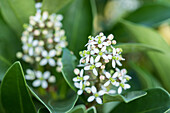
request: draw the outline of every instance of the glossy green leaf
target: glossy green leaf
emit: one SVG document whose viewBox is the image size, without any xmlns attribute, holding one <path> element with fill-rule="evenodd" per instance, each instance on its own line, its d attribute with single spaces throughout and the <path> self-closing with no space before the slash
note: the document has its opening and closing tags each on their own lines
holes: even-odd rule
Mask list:
<svg viewBox="0 0 170 113">
<path fill-rule="evenodd" d="M 134 43 L 121 43 L 123 44 L 119 44 L 113 47 L 122 48 L 123 49 L 123 53 L 138 52 L 140 52 L 143 51 L 141 52 L 152 51 L 164 53 L 164 51 L 160 49 L 153 46 L 147 45 L 148 44 Z"/>
<path fill-rule="evenodd" d="M 32 94 L 38 101 L 42 103 L 47 110 L 51 113 L 58 113 L 67 112 L 71 110 L 74 106 L 77 101 L 78 97 L 77 94 L 73 93 L 72 96 L 63 100 L 58 100 L 60 101 L 54 100 L 48 100 L 50 99 L 44 100 L 39 97 L 38 96 L 32 89 L 28 86 L 29 89 Z"/>
<path fill-rule="evenodd" d="M 69 112 L 70 113 L 86 113 L 86 109 L 84 105 L 77 105 L 74 109 Z"/>
<path fill-rule="evenodd" d="M 96 108 L 97 107 L 92 106 L 94 107 L 91 107 L 85 111 L 87 111 L 87 113 L 97 113 Z"/>
<path fill-rule="evenodd" d="M 126 19 L 133 22 L 148 26 L 157 26 L 164 21 L 170 18 L 170 12 L 169 14 L 170 7 L 170 6 L 169 6 L 162 4 L 157 4 L 153 3 L 149 5 L 145 5 L 138 9 L 134 12 L 129 15 Z"/>
<path fill-rule="evenodd" d="M 3 78 L 6 71 L 9 67 L 10 66 L 10 62 L 8 62 L 8 60 L 1 56 L 0 57 L 0 80 L 1 82 Z"/>
<path fill-rule="evenodd" d="M 79 56 L 79 51 L 84 49 L 84 45 L 86 44 L 88 40 L 88 36 L 91 35 L 92 31 L 92 22 L 93 20 L 92 15 L 92 11 L 91 7 L 90 0 L 74 0 L 65 10 L 63 14 L 64 18 L 63 22 L 63 26 L 66 32 L 66 34 L 68 41 L 68 48 L 72 51 L 73 51 L 76 56 Z"/>
<path fill-rule="evenodd" d="M 26 86 L 26 81 L 25 81 L 23 73 L 22 68 L 19 62 L 16 62 L 11 66 L 5 75 L 5 76 L 1 84 L 1 92 L 0 96 L 1 100 L 1 103 L 6 113 L 36 113 L 34 105 L 31 99 L 31 97 Z"/>
<path fill-rule="evenodd" d="M 162 113 L 166 111 L 170 108 L 170 97 L 167 91 L 164 90 L 160 88 L 157 88 L 153 89 L 147 90 L 147 95 L 143 97 L 133 101 L 129 103 L 121 103 L 115 108 L 110 112 L 113 113 Z"/>
<path fill-rule="evenodd" d="M 38 113 L 51 113 L 45 108 L 40 108 L 38 111 Z"/>
<path fill-rule="evenodd" d="M 0 5 L 3 16 L 5 20 L 10 26 L 18 35 L 19 36 L 20 36 L 23 28 L 22 27 L 24 23 L 28 23 L 29 17 L 30 15 L 34 15 L 35 11 L 35 5 L 34 0 L 0 0 Z"/>
<path fill-rule="evenodd" d="M 43 2 L 42 10 L 47 11 L 50 13 L 55 13 L 61 9 L 66 5 L 72 1 L 74 0 L 43 0 L 42 4 Z"/>
<path fill-rule="evenodd" d="M 76 66 L 75 64 L 76 58 L 68 49 L 63 49 L 62 62 L 63 66 L 62 71 L 62 73 L 66 81 L 73 90 L 76 91 L 76 89 L 75 89 L 73 80 L 72 80 L 75 75 L 74 72 L 74 70 Z"/>
<path fill-rule="evenodd" d="M 151 45 L 151 46 L 159 48 L 166 52 L 167 53 L 161 54 L 163 53 L 153 52 L 147 52 L 147 54 L 152 62 L 156 69 L 154 70 L 157 72 L 157 76 L 159 77 L 161 82 L 165 88 L 169 91 L 170 91 L 169 83 L 170 81 L 169 72 L 170 74 L 170 68 L 169 70 L 170 64 L 170 48 L 169 46 L 158 33 L 153 30 L 149 28 L 138 25 L 135 24 L 127 21 L 122 21 L 122 24 L 127 31 L 128 29 L 128 34 L 129 32 L 132 36 L 130 37 L 139 42 L 143 44 Z"/>
<path fill-rule="evenodd" d="M 130 66 L 136 73 L 137 73 L 139 78 L 142 83 L 143 88 L 147 89 L 146 88 L 148 89 L 149 88 L 161 87 L 161 85 L 159 81 L 152 75 L 151 76 L 151 72 L 150 74 L 146 69 L 141 67 L 142 66 L 139 66 L 136 64 L 132 62 L 131 61 Z"/>
<path fill-rule="evenodd" d="M 132 91 L 130 92 L 129 92 L 125 94 L 119 94 L 113 95 L 105 94 L 103 97 L 103 101 L 104 103 L 116 101 L 120 101 L 123 102 L 128 103 L 142 97 L 148 94 L 144 91 Z"/>
</svg>

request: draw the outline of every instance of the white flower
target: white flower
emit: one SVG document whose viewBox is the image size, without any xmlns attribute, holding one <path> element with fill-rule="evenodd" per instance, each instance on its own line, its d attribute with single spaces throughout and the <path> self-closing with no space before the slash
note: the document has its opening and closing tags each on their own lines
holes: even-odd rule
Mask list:
<svg viewBox="0 0 170 113">
<path fill-rule="evenodd" d="M 90 102 L 94 101 L 94 98 L 98 104 L 102 104 L 103 103 L 101 97 L 99 96 L 102 96 L 106 93 L 102 90 L 101 89 L 98 93 L 96 88 L 97 87 L 93 86 L 92 85 L 91 90 L 93 94 L 92 96 L 88 97 L 87 101 Z"/>
<path fill-rule="evenodd" d="M 87 75 L 83 76 L 84 71 L 85 70 L 81 69 L 80 74 L 80 76 L 74 77 L 73 80 L 75 82 L 81 82 L 85 81 L 89 79 L 89 75 Z"/>
<path fill-rule="evenodd" d="M 102 85 L 101 87 L 103 91 L 105 91 L 106 94 L 115 94 L 116 92 L 117 91 L 109 88 L 106 88 L 106 87 Z"/>
<path fill-rule="evenodd" d="M 35 76 L 36 74 L 37 79 L 34 81 L 33 81 L 32 85 L 35 87 L 39 87 L 40 86 L 45 89 L 48 87 L 48 83 L 47 80 L 50 76 L 50 72 L 48 71 L 47 71 L 42 74 L 42 72 L 40 71 L 36 71 Z"/>
<path fill-rule="evenodd" d="M 130 88 L 130 85 L 129 84 L 119 83 L 118 91 L 119 95 L 122 91 L 122 88 L 125 90 Z"/>
<path fill-rule="evenodd" d="M 75 87 L 79 89 L 77 92 L 78 95 L 82 95 L 83 91 L 85 90 L 87 93 L 89 89 L 92 89 L 88 87 L 86 87 L 86 81 L 83 82 L 78 83 L 76 82 L 74 83 Z"/>
<path fill-rule="evenodd" d="M 35 78 L 35 72 L 33 70 L 29 69 L 27 69 L 26 72 L 25 79 L 28 80 L 34 80 Z"/>
<path fill-rule="evenodd" d="M 114 86 L 116 83 L 116 79 L 114 79 L 118 76 L 117 73 L 114 73 L 112 77 L 111 74 L 109 72 L 105 72 L 106 78 L 110 79 L 103 85 L 106 87 L 111 84 L 109 83 L 112 83 Z"/>
<path fill-rule="evenodd" d="M 50 50 L 49 54 L 45 49 L 42 53 L 42 55 L 44 58 L 40 61 L 40 65 L 44 66 L 44 64 L 45 66 L 48 62 L 50 66 L 55 66 L 56 64 L 55 60 L 52 58 L 56 55 L 56 51 L 54 50 Z"/>
<path fill-rule="evenodd" d="M 94 58 L 92 56 L 90 59 L 90 64 L 84 67 L 84 70 L 92 70 L 95 75 L 97 76 L 98 74 L 96 67 L 99 67 L 103 64 L 100 62 L 94 62 Z"/>
</svg>

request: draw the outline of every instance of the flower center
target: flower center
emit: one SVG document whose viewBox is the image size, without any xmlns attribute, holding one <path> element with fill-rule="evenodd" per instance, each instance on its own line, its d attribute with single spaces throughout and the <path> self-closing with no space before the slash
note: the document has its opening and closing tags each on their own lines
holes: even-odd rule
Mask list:
<svg viewBox="0 0 170 113">
<path fill-rule="evenodd" d="M 112 78 L 110 78 L 108 79 L 112 82 L 114 82 L 116 81 Z"/>
<path fill-rule="evenodd" d="M 90 68 L 91 70 L 95 68 L 95 65 L 91 65 Z"/>
<path fill-rule="evenodd" d="M 96 94 L 93 95 L 96 97 L 98 97 L 100 95 L 96 93 Z"/>
</svg>

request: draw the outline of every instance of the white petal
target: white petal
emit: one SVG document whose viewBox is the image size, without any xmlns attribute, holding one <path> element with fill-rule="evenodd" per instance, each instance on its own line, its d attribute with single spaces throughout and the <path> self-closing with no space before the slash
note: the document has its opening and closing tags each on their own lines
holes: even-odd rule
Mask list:
<svg viewBox="0 0 170 113">
<path fill-rule="evenodd" d="M 97 67 L 99 67 L 103 64 L 99 62 L 94 65 Z"/>
<path fill-rule="evenodd" d="M 96 53 L 99 53 L 99 49 L 94 49 L 95 54 Z"/>
<path fill-rule="evenodd" d="M 45 80 L 41 82 L 43 83 L 41 84 L 42 88 L 46 89 L 48 86 L 47 80 L 46 82 Z"/>
<path fill-rule="evenodd" d="M 95 94 L 97 91 L 96 87 L 94 86 L 92 86 L 91 89 L 93 94 Z"/>
<path fill-rule="evenodd" d="M 93 70 L 93 72 L 97 77 L 98 75 L 98 73 L 95 67 Z"/>
<path fill-rule="evenodd" d="M 80 84 L 78 83 L 74 83 L 74 84 L 76 88 L 80 88 Z"/>
<path fill-rule="evenodd" d="M 36 76 L 37 78 L 41 78 L 42 76 L 42 72 L 40 71 L 36 71 Z"/>
<path fill-rule="evenodd" d="M 38 44 L 38 40 L 34 40 L 32 45 L 35 46 L 39 45 Z"/>
<path fill-rule="evenodd" d="M 49 65 L 51 66 L 55 66 L 56 64 L 54 59 L 50 58 L 49 61 Z"/>
<path fill-rule="evenodd" d="M 78 90 L 77 94 L 80 95 L 83 93 L 83 90 Z"/>
<path fill-rule="evenodd" d="M 110 84 L 110 80 L 109 80 L 103 85 L 106 87 Z"/>
<path fill-rule="evenodd" d="M 98 104 L 102 104 L 102 100 L 99 96 L 98 98 L 97 96 L 96 101 Z"/>
<path fill-rule="evenodd" d="M 113 46 L 113 56 L 116 55 L 116 50 Z"/>
<path fill-rule="evenodd" d="M 82 68 L 80 72 L 80 77 L 83 77 L 83 74 L 84 70 Z"/>
<path fill-rule="evenodd" d="M 84 58 L 85 57 L 81 58 L 79 63 L 81 64 L 84 59 Z"/>
<path fill-rule="evenodd" d="M 105 91 L 101 90 L 97 93 L 101 96 L 105 94 Z"/>
<path fill-rule="evenodd" d="M 110 78 L 111 76 L 112 75 L 108 72 L 105 73 L 105 74 L 107 78 Z"/>
<path fill-rule="evenodd" d="M 43 58 L 45 59 L 43 59 L 40 61 L 40 65 L 43 66 L 47 64 L 47 59 Z"/>
<path fill-rule="evenodd" d="M 42 53 L 42 56 L 45 57 L 48 55 L 48 52 L 44 50 Z"/>
<path fill-rule="evenodd" d="M 44 72 L 43 77 L 44 79 L 48 79 L 50 77 L 50 73 L 51 72 L 48 71 Z"/>
<path fill-rule="evenodd" d="M 25 75 L 25 79 L 28 80 L 34 80 L 35 78 L 35 76 L 27 75 Z"/>
<path fill-rule="evenodd" d="M 84 70 L 90 70 L 90 66 L 86 66 L 85 65 Z"/>
<path fill-rule="evenodd" d="M 98 62 L 100 59 L 100 55 L 99 55 L 95 58 L 95 62 Z"/>
<path fill-rule="evenodd" d="M 108 60 L 110 58 L 104 54 L 101 56 L 106 60 Z"/>
<path fill-rule="evenodd" d="M 87 101 L 90 102 L 92 102 L 95 98 L 95 96 L 90 96 Z"/>
<path fill-rule="evenodd" d="M 103 42 L 106 38 L 106 36 L 102 36 L 101 41 Z"/>
<path fill-rule="evenodd" d="M 115 60 L 112 60 L 112 67 L 115 68 L 115 64 L 116 66 L 115 61 Z"/>
<path fill-rule="evenodd" d="M 56 55 L 56 51 L 55 50 L 51 50 L 49 53 L 50 58 L 51 57 L 54 57 Z"/>
<path fill-rule="evenodd" d="M 87 63 L 88 63 L 90 59 L 89 55 L 88 57 L 87 55 L 86 62 Z"/>
<path fill-rule="evenodd" d="M 128 84 L 124 84 L 124 89 L 129 89 L 131 86 Z"/>
<path fill-rule="evenodd" d="M 26 72 L 28 74 L 34 74 L 34 73 L 31 69 L 27 69 Z"/>
<path fill-rule="evenodd" d="M 41 85 L 41 81 L 37 79 L 38 80 L 33 81 L 32 85 L 35 87 L 39 87 Z"/>
<path fill-rule="evenodd" d="M 108 59 L 112 59 L 112 55 L 108 55 Z"/>
<path fill-rule="evenodd" d="M 122 65 L 119 60 L 116 60 L 116 62 L 119 66 L 123 66 Z"/>
<path fill-rule="evenodd" d="M 90 63 L 93 64 L 94 64 L 94 58 L 92 56 L 90 59 Z"/>
<path fill-rule="evenodd" d="M 118 93 L 119 95 L 122 91 L 122 87 L 119 87 L 118 89 Z"/>
<path fill-rule="evenodd" d="M 115 94 L 117 92 L 115 90 L 111 90 L 110 89 L 109 94 Z"/>
<path fill-rule="evenodd" d="M 102 48 L 102 44 L 98 44 L 98 47 L 101 48 Z"/>
<path fill-rule="evenodd" d="M 76 82 L 81 80 L 77 79 L 77 77 L 75 77 L 74 76 L 73 81 Z"/>
<path fill-rule="evenodd" d="M 112 78 L 116 78 L 118 76 L 118 72 L 115 72 L 112 77 Z"/>
<path fill-rule="evenodd" d="M 89 78 L 88 74 L 87 76 L 86 74 L 83 78 L 83 80 L 88 80 Z"/>
<path fill-rule="evenodd" d="M 106 46 L 105 46 L 100 50 L 103 52 L 107 51 L 106 50 Z"/>
<path fill-rule="evenodd" d="M 33 56 L 34 52 L 32 47 L 30 48 L 29 49 L 29 55 L 32 56 Z"/>
</svg>

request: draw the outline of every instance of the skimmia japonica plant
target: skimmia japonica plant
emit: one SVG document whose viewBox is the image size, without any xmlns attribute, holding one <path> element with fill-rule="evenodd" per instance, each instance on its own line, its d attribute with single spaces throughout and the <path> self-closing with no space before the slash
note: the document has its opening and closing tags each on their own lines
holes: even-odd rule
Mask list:
<svg viewBox="0 0 170 113">
<path fill-rule="evenodd" d="M 63 18 L 63 16 L 59 14 L 53 14 L 49 15 L 48 11 L 43 11 L 43 13 L 40 9 L 41 5 L 41 3 L 37 3 L 36 5 L 37 11 L 35 15 L 36 16 L 30 16 L 29 23 L 24 25 L 24 29 L 25 29 L 22 34 L 21 40 L 22 42 L 22 52 L 17 52 L 17 57 L 30 64 L 31 66 L 30 68 L 26 70 L 26 77 L 25 75 L 26 80 L 28 80 L 32 81 L 32 86 L 35 87 L 41 87 L 45 89 L 48 88 L 49 83 L 50 84 L 54 84 L 56 82 L 56 78 L 51 70 L 51 68 L 55 68 L 56 72 L 60 73 L 62 65 L 61 60 L 62 48 L 66 47 L 67 45 L 66 39 L 65 32 L 62 28 L 62 24 L 61 22 Z"/>
<path fill-rule="evenodd" d="M 121 61 L 125 60 L 122 56 L 121 54 L 122 50 L 121 48 L 115 48 L 114 45 L 116 44 L 116 40 L 112 40 L 115 38 L 114 37 L 111 33 L 107 38 L 103 33 L 100 33 L 100 34 L 94 37 L 92 36 L 88 36 L 89 40 L 87 44 L 86 43 L 87 50 L 81 51 L 80 50 L 80 54 L 81 58 L 79 63 L 78 68 L 75 69 L 74 72 L 77 76 L 73 79 L 75 87 L 78 89 L 77 94 L 80 95 L 86 95 L 88 96 L 87 101 L 90 102 L 96 101 L 98 104 L 102 104 L 102 99 L 101 99 L 104 94 L 113 94 L 118 93 L 119 95 L 122 91 L 123 88 L 125 90 L 130 88 L 130 85 L 126 83 L 132 78 L 128 75 L 127 74 L 127 70 L 125 69 L 120 69 L 117 67 L 122 66 Z M 108 68 L 109 64 L 110 62 L 112 65 L 112 69 Z"/>
</svg>

